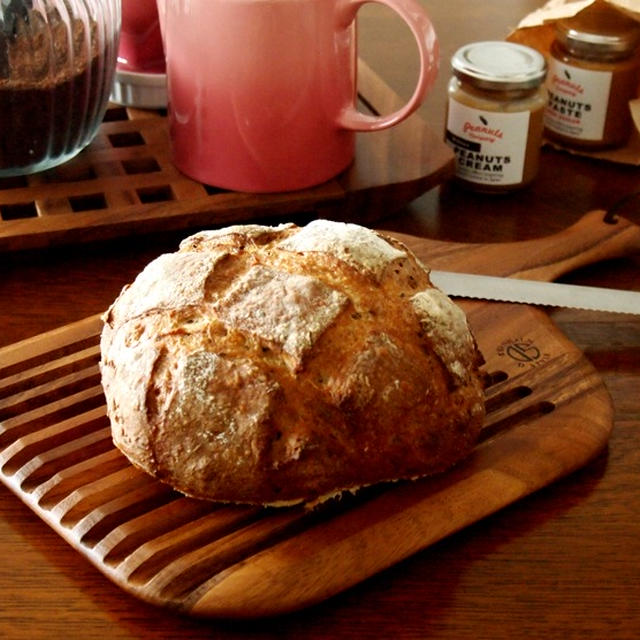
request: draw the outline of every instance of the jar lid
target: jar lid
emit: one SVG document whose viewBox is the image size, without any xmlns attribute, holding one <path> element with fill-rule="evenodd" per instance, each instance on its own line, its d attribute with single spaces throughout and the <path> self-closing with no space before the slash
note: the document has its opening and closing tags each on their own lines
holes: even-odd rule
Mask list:
<svg viewBox="0 0 640 640">
<path fill-rule="evenodd" d="M 556 24 L 556 36 L 568 49 L 576 53 L 586 55 L 630 55 L 640 43 L 640 24 L 622 13 L 601 2 L 596 1 L 584 10 L 572 17 L 559 20 Z"/>
<path fill-rule="evenodd" d="M 469 81 L 478 88 L 503 91 L 507 90 L 530 89 L 539 86 L 543 81 L 546 75 L 546 62 L 544 56 L 533 48 L 518 44 L 504 41 L 483 41 L 465 45 L 456 51 L 451 60 L 453 74 L 461 80 Z"/>
</svg>

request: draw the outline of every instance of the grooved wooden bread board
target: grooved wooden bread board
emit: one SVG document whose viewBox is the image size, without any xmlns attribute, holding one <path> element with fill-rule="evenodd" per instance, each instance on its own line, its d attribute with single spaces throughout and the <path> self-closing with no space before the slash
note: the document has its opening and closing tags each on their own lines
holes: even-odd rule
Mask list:
<svg viewBox="0 0 640 640">
<path fill-rule="evenodd" d="M 17 250 L 160 231 L 235 223 L 262 218 L 284 218 L 305 213 L 364 223 L 379 219 L 409 202 L 450 176 L 453 170 L 453 151 L 444 144 L 441 132 L 434 132 L 416 113 L 396 127 L 380 132 L 357 134 L 355 160 L 351 166 L 336 178 L 315 187 L 292 192 L 271 194 L 249 194 L 216 189 L 187 178 L 174 167 L 171 160 L 167 119 L 161 112 L 126 108 L 111 105 L 93 142 L 74 159 L 54 169 L 29 176 L 0 179 L 0 251 Z M 385 114 L 400 107 L 402 100 L 360 59 L 358 81 L 362 110 Z"/>
<path fill-rule="evenodd" d="M 481 441 L 468 459 L 445 474 L 425 480 L 373 487 L 310 511 L 297 507 L 277 510 L 212 504 L 182 497 L 132 466 L 112 445 L 98 373 L 100 318 L 92 317 L 0 350 L 0 479 L 27 505 L 105 575 L 134 596 L 150 602 L 200 616 L 255 617 L 294 610 L 325 599 L 584 465 L 606 446 L 612 423 L 612 405 L 601 380 L 579 350 L 556 329 L 543 311 L 526 306 L 475 302 L 464 305 L 487 363 L 487 418 Z M 564 233 L 537 241 L 499 245 L 461 245 L 404 237 L 422 259 L 439 268 L 465 268 L 484 257 L 484 271 L 500 274 L 534 270 L 539 278 L 599 259 L 640 249 L 640 229 L 620 219 L 615 226 L 602 223 L 602 212 L 595 212 Z"/>
</svg>

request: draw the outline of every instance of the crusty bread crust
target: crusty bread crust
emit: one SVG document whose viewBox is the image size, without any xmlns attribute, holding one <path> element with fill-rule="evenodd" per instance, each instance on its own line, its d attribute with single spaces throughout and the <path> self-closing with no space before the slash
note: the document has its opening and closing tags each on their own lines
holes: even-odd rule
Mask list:
<svg viewBox="0 0 640 640">
<path fill-rule="evenodd" d="M 482 385 L 478 367 L 482 360 L 461 309 L 431 285 L 427 269 L 400 243 L 360 226 L 319 220 L 304 227 L 243 225 L 192 235 L 182 243 L 178 252 L 156 258 L 120 295 L 103 318 L 101 372 L 114 443 L 137 466 L 187 495 L 218 501 L 274 505 L 306 501 L 379 482 L 422 476 L 442 471 L 464 457 L 474 445 L 484 417 Z"/>
</svg>

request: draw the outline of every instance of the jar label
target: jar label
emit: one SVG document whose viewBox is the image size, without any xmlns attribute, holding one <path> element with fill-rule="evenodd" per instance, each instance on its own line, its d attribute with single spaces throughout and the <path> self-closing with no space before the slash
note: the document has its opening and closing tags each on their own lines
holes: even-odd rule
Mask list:
<svg viewBox="0 0 640 640">
<path fill-rule="evenodd" d="M 597 141 L 603 138 L 613 72 L 587 70 L 565 64 L 551 59 L 546 83 L 549 97 L 548 104 L 545 110 L 544 123 L 549 130 L 570 138 Z"/>
<path fill-rule="evenodd" d="M 530 111 L 508 113 L 474 109 L 451 99 L 449 103 L 446 130 L 446 140 L 455 152 L 456 175 L 466 181 L 486 185 L 498 186 L 516 185 L 522 182 L 526 156 Z"/>
</svg>

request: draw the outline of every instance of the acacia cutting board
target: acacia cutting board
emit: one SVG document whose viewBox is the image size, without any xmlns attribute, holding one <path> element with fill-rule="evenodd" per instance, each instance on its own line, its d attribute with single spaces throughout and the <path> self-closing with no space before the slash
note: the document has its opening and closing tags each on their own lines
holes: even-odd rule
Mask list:
<svg viewBox="0 0 640 640">
<path fill-rule="evenodd" d="M 487 418 L 481 439 L 471 456 L 449 472 L 429 479 L 374 487 L 309 512 L 302 507 L 275 509 L 220 505 L 184 498 L 135 468 L 112 446 L 98 371 L 100 318 L 93 317 L 0 349 L 0 479 L 27 505 L 105 575 L 131 594 L 152 603 L 203 616 L 251 617 L 276 614 L 304 607 L 337 593 L 586 464 L 606 446 L 612 424 L 612 405 L 601 380 L 579 350 L 556 329 L 543 310 L 521 305 L 475 302 L 464 305 L 487 363 Z M 427 262 L 436 267 L 550 278 L 582 264 L 640 250 L 640 229 L 621 219 L 612 225 L 603 223 L 603 212 L 593 212 L 565 232 L 544 239 L 497 245 L 465 245 L 402 237 Z"/>
</svg>

